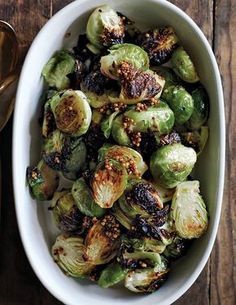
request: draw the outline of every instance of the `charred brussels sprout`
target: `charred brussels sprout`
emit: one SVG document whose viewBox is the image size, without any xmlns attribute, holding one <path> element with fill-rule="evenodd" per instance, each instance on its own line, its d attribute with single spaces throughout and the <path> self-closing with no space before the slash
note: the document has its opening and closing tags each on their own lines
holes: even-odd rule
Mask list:
<svg viewBox="0 0 236 305">
<path fill-rule="evenodd" d="M 59 90 L 61 90 L 69 88 L 70 84 L 70 79 L 69 81 L 68 75 L 74 71 L 75 65 L 75 60 L 73 56 L 70 52 L 62 50 L 55 53 L 55 54 L 48 62 L 44 67 L 42 73 L 43 76 L 45 80 L 50 87 L 54 87 Z"/>
<path fill-rule="evenodd" d="M 117 79 L 119 78 L 118 71 L 120 67 L 121 64 L 125 62 L 131 64 L 134 68 L 138 69 L 147 70 L 149 67 L 149 59 L 147 53 L 141 48 L 135 45 L 131 44 L 119 44 L 111 47 L 108 55 L 101 57 L 101 72 L 108 77 L 112 78 L 113 79 Z"/>
<path fill-rule="evenodd" d="M 59 176 L 57 172 L 53 170 L 42 160 L 38 163 L 37 167 L 28 167 L 27 170 L 27 181 L 29 185 L 32 196 L 40 201 L 49 200 L 53 197 L 53 195 L 59 184 Z"/>
<path fill-rule="evenodd" d="M 80 212 L 76 205 L 75 201 L 72 195 L 69 191 L 62 191 L 60 192 L 55 192 L 51 203 L 50 210 L 52 210 L 54 221 L 57 226 L 61 231 L 66 232 L 72 232 L 76 231 L 80 233 L 83 220 L 83 216 Z"/>
<path fill-rule="evenodd" d="M 197 155 L 200 155 L 204 148 L 207 142 L 209 133 L 209 128 L 206 126 L 202 126 L 199 131 L 187 132 L 181 134 L 182 143 L 187 146 L 190 147 L 191 147 L 196 151 Z"/>
<path fill-rule="evenodd" d="M 125 28 L 122 19 L 118 15 L 111 7 L 107 5 L 103 5 L 95 9 L 90 16 L 88 20 L 86 31 L 87 37 L 92 44 L 97 48 L 100 49 L 103 47 L 108 47 L 113 44 L 121 43 L 123 42 L 124 32 Z"/>
<path fill-rule="evenodd" d="M 192 95 L 194 106 L 193 112 L 188 122 L 188 127 L 192 130 L 196 130 L 200 128 L 201 126 L 205 124 L 208 118 L 209 112 L 209 99 L 206 90 L 202 87 L 201 87 L 192 91 L 191 95 Z"/>
<path fill-rule="evenodd" d="M 102 208 L 111 208 L 116 200 L 121 196 L 124 191 L 126 187 L 128 175 L 126 169 L 118 162 L 114 160 L 105 160 L 104 162 L 100 162 L 96 168 L 90 183 L 92 190 L 92 194 L 95 202 Z"/>
<path fill-rule="evenodd" d="M 118 263 L 113 263 L 109 265 L 102 271 L 97 284 L 103 288 L 107 288 L 112 286 L 120 282 L 125 278 L 126 272 Z"/>
<path fill-rule="evenodd" d="M 120 163 L 126 168 L 127 172 L 129 175 L 129 177 L 141 177 L 147 169 L 147 165 L 145 164 L 141 155 L 136 150 L 123 146 L 114 145 L 112 146 L 108 145 L 104 145 L 99 151 L 99 159 L 100 161 L 104 161 L 106 159 L 110 160 L 114 160 Z"/>
<path fill-rule="evenodd" d="M 173 197 L 171 207 L 171 211 L 170 215 L 172 219 L 177 233 L 181 238 L 190 239 L 194 238 L 198 238 L 203 235 L 207 228 L 208 224 L 208 216 L 205 204 L 199 192 L 199 181 L 187 181 L 182 183 L 177 186 L 176 191 Z"/>
<path fill-rule="evenodd" d="M 159 256 L 159 264 L 157 265 L 153 268 L 148 268 L 132 270 L 127 273 L 125 280 L 125 287 L 130 290 L 134 292 L 148 292 L 150 293 L 155 291 L 159 289 L 162 284 L 164 283 L 167 278 L 168 274 L 169 271 L 167 262 L 165 258 L 161 256 Z"/>
<path fill-rule="evenodd" d="M 151 63 L 155 65 L 159 65 L 164 63 L 168 61 L 170 58 L 174 50 L 177 48 L 178 44 L 178 38 L 175 33 L 172 27 L 165 27 L 163 28 L 151 30 L 147 32 L 141 34 L 138 39 L 140 46 L 148 53 Z"/>
<path fill-rule="evenodd" d="M 92 196 L 91 191 L 83 178 L 81 178 L 74 182 L 74 183 L 72 187 L 72 194 L 74 198 L 76 204 L 80 211 L 84 214 L 88 216 L 95 217 L 100 217 L 104 215 L 106 211 L 96 204 Z"/>
<path fill-rule="evenodd" d="M 190 245 L 190 244 L 189 240 L 187 240 L 183 239 L 178 236 L 176 236 L 171 244 L 167 246 L 163 254 L 166 258 L 171 260 L 175 260 L 185 255 Z"/>
<path fill-rule="evenodd" d="M 178 144 L 167 145 L 159 149 L 152 154 L 150 162 L 150 169 L 153 176 L 156 182 L 163 186 L 167 188 L 173 188 L 186 179 L 191 172 L 196 161 L 196 154 L 194 150 L 190 148 L 178 143 Z"/>
<path fill-rule="evenodd" d="M 120 241 L 120 227 L 114 216 L 108 215 L 102 218 L 95 223 L 89 231 L 86 237 L 85 242 L 85 249 L 84 256 L 85 260 L 89 263 L 98 265 L 107 263 L 113 259 L 116 256 Z"/>
<path fill-rule="evenodd" d="M 179 48 L 175 50 L 171 58 L 171 61 L 172 67 L 175 72 L 180 78 L 186 82 L 191 83 L 195 83 L 199 81 L 199 77 L 196 70 L 194 65 L 190 57 L 187 53 L 183 48 L 184 47 L 179 47 Z"/>
<path fill-rule="evenodd" d="M 181 125 L 187 122 L 190 118 L 193 112 L 194 108 L 193 100 L 190 94 L 181 86 L 169 86 L 168 88 L 164 90 L 162 97 L 168 104 L 174 113 L 175 117 L 175 123 Z"/>
<path fill-rule="evenodd" d="M 61 235 L 57 237 L 57 238 L 55 243 L 52 248 L 52 255 L 55 261 L 60 268 L 68 275 L 75 277 L 79 277 L 79 278 L 88 276 L 95 266 L 91 264 L 84 260 L 83 256 L 85 249 L 85 247 L 83 243 L 83 239 L 81 237 L 65 235 Z"/>
<path fill-rule="evenodd" d="M 92 114 L 87 97 L 82 91 L 66 90 L 62 95 L 58 94 L 57 98 L 53 98 L 50 102 L 50 106 L 54 115 L 57 128 L 63 132 L 68 134 L 71 136 L 80 136 L 87 132 L 88 129 L 91 122 L 91 118 Z"/>
<path fill-rule="evenodd" d="M 80 170 L 85 166 L 86 158 L 86 148 L 84 143 L 81 138 L 71 138 L 65 135 L 58 130 L 55 130 L 48 138 L 44 140 L 42 151 L 42 155 L 45 162 L 51 168 L 59 171 L 76 173 Z"/>
</svg>

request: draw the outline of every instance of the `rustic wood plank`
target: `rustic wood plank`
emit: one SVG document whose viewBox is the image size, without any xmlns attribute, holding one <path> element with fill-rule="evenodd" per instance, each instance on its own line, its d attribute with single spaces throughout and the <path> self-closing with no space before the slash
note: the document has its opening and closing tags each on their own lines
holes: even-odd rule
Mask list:
<svg viewBox="0 0 236 305">
<path fill-rule="evenodd" d="M 226 162 L 225 189 L 221 219 L 220 225 L 214 249 L 211 258 L 211 276 L 210 297 L 212 305 L 231 305 L 236 304 L 236 265 L 235 261 L 236 257 L 236 199 L 235 195 L 236 179 L 236 165 L 235 152 L 236 146 L 235 142 L 236 124 L 235 116 L 236 112 L 235 98 L 236 90 L 236 60 L 235 55 L 236 43 L 235 39 L 236 21 L 236 1 L 222 0 L 216 0 L 215 13 L 215 40 L 214 47 L 217 60 L 221 72 L 224 90 L 226 119 L 226 133 L 227 137 L 226 146 Z"/>
</svg>

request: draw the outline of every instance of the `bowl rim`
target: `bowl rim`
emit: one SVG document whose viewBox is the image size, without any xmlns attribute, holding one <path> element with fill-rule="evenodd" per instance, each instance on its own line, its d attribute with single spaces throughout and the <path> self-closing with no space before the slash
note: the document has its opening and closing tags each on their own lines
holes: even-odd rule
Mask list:
<svg viewBox="0 0 236 305">
<path fill-rule="evenodd" d="M 197 267 L 188 279 L 184 283 L 181 288 L 168 298 L 163 304 L 167 305 L 172 303 L 181 297 L 193 284 L 204 268 L 210 255 L 215 241 L 220 219 L 224 185 L 225 165 L 225 124 L 224 101 L 221 78 L 215 56 L 209 43 L 202 31 L 193 20 L 193 19 L 175 5 L 167 1 L 159 0 L 149 0 L 150 2 L 159 3 L 164 6 L 173 11 L 188 23 L 190 27 L 192 27 L 204 45 L 210 57 L 215 75 L 215 81 L 217 90 L 218 100 L 220 132 L 219 143 L 220 147 L 219 152 L 219 158 L 220 162 L 219 167 L 219 172 L 216 207 L 215 217 L 213 222 L 212 231 L 208 244 L 204 251 L 204 254 L 198 263 Z M 18 161 L 17 154 L 18 132 L 17 127 L 20 122 L 20 98 L 22 85 L 26 76 L 25 72 L 30 60 L 31 55 L 34 51 L 35 47 L 40 39 L 51 25 L 61 18 L 65 14 L 74 8 L 78 8 L 89 0 L 76 0 L 58 11 L 41 29 L 34 39 L 29 49 L 23 65 L 20 77 L 16 96 L 16 100 L 13 123 L 12 158 L 13 165 L 12 170 L 13 177 L 14 199 L 16 212 L 16 216 L 20 235 L 26 255 L 35 273 L 41 282 L 50 293 L 59 300 L 66 304 L 69 304 L 62 292 L 55 289 L 52 283 L 47 281 L 42 275 L 39 267 L 31 254 L 30 246 L 28 242 L 28 239 L 23 229 L 24 224 L 20 215 L 20 201 L 17 188 L 18 183 L 17 174 L 17 165 Z"/>
</svg>

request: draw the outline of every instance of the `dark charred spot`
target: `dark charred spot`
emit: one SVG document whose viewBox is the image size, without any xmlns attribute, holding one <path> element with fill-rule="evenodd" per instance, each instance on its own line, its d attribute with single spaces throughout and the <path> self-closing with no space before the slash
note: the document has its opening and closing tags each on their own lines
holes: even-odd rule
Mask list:
<svg viewBox="0 0 236 305">
<path fill-rule="evenodd" d="M 84 65 L 81 60 L 77 59 L 76 58 L 76 62 L 74 72 L 68 75 L 68 77 L 70 80 L 70 88 L 76 90 L 80 89 L 80 84 L 82 80 L 84 74 L 86 70 L 85 66 Z"/>
<path fill-rule="evenodd" d="M 101 70 L 97 70 L 89 73 L 83 80 L 83 85 L 87 90 L 97 94 L 97 95 L 101 95 L 104 94 L 106 88 L 108 87 L 109 83 L 110 83 L 108 78 L 103 75 L 100 71 Z"/>
<path fill-rule="evenodd" d="M 64 214 L 59 216 L 59 223 L 58 225 L 59 229 L 63 231 L 64 232 L 81 232 L 83 221 L 83 216 L 78 209 L 79 208 L 73 207 L 69 214 L 64 213 Z"/>
<path fill-rule="evenodd" d="M 131 43 L 135 44 L 136 41 L 141 32 L 140 31 L 135 25 L 135 22 L 130 19 L 126 16 L 119 12 L 116 13 L 119 15 L 123 22 L 125 30 L 124 31 L 124 42 L 127 43 Z"/>
<path fill-rule="evenodd" d="M 159 289 L 167 279 L 168 277 L 168 271 L 170 270 L 168 270 L 164 272 L 157 272 L 156 275 L 155 280 L 153 280 L 147 289 L 147 292 L 153 292 Z"/>
<path fill-rule="evenodd" d="M 86 45 L 90 42 L 88 40 L 86 34 L 81 34 L 78 39 L 77 46 L 73 48 L 74 54 L 76 59 L 80 60 L 80 61 L 84 62 L 88 59 L 92 59 L 90 58 L 93 57 L 93 53 L 88 49 Z"/>
<path fill-rule="evenodd" d="M 50 108 L 51 107 L 47 107 L 45 110 L 44 114 L 43 129 L 43 135 L 44 137 L 48 137 L 56 128 L 56 125 L 53 113 Z"/>
<path fill-rule="evenodd" d="M 151 63 L 154 64 L 159 65 L 164 63 L 168 61 L 170 58 L 174 50 L 177 48 L 178 44 L 178 39 L 174 32 L 173 28 L 171 27 L 164 27 L 166 28 L 155 29 L 141 34 L 138 38 L 138 44 L 148 53 Z"/>
<path fill-rule="evenodd" d="M 160 84 L 157 82 L 155 77 L 151 74 L 137 69 L 133 67 L 130 63 L 126 62 L 122 63 L 118 71 L 121 84 L 123 93 L 128 98 L 133 99 L 142 97 L 144 99 L 148 99 L 152 98 L 160 92 L 161 88 Z"/>
<path fill-rule="evenodd" d="M 142 133 L 141 136 L 140 151 L 142 155 L 145 160 L 149 160 L 152 154 L 152 153 L 156 151 L 158 147 L 158 144 L 157 139 L 154 132 L 149 132 L 145 133 Z"/>
<path fill-rule="evenodd" d="M 199 153 L 201 149 L 200 148 L 200 136 L 198 132 L 186 132 L 181 134 L 181 138 L 183 145 L 193 148 L 196 152 L 197 153 Z"/>
<path fill-rule="evenodd" d="M 85 135 L 85 136 L 84 140 L 86 145 L 87 151 L 87 155 L 89 160 L 97 161 L 97 157 L 99 148 L 101 148 L 106 140 L 106 139 L 99 125 L 95 125 L 91 127 L 90 127 L 88 131 Z"/>
</svg>

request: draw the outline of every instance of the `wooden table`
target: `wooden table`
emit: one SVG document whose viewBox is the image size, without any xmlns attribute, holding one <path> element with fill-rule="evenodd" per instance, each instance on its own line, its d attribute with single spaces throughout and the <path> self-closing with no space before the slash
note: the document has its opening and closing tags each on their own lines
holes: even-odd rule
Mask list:
<svg viewBox="0 0 236 305">
<path fill-rule="evenodd" d="M 236 0 L 229 0 L 176 0 L 171 2 L 177 5 L 190 15 L 202 29 L 213 48 L 221 71 L 224 87 L 227 136 L 227 159 L 224 200 L 221 221 L 216 242 L 208 263 L 196 282 L 182 298 L 174 304 L 179 305 L 236 305 L 236 299 L 236 190 L 236 106 L 235 102 L 236 88 L 232 86 L 236 81 L 236 52 L 232 52 L 236 49 Z M 60 304 L 41 284 L 33 272 L 23 250 L 16 222 L 12 185 L 11 162 L 11 147 L 12 121 L 10 121 L 0 136 L 0 149 L 2 162 L 3 186 L 0 233 L 0 305 L 55 305 Z M 54 13 L 71 1 L 67 0 L 10 0 L 6 1 L 0 0 L 0 18 L 9 22 L 15 27 L 20 43 L 22 61 L 33 39 L 41 28 Z"/>
</svg>

